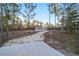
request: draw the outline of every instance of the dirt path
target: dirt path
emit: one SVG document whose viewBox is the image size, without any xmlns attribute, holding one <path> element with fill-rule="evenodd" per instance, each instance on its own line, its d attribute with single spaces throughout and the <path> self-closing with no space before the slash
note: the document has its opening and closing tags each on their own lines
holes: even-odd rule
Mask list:
<svg viewBox="0 0 79 59">
<path fill-rule="evenodd" d="M 0 50 L 0 55 L 5 56 L 11 56 L 9 55 L 14 56 L 20 55 L 18 56 L 25 56 L 23 55 L 28 56 L 65 56 L 63 54 L 59 52 L 55 49 L 51 47 L 44 42 L 43 43 L 44 36 L 42 36 L 44 32 L 45 34 L 46 31 L 43 32 L 39 32 L 33 35 L 20 38 L 12 40 L 11 40 L 5 44 L 3 45 L 6 47 L 1 47 Z M 10 46 L 5 46 L 7 45 L 12 45 Z M 22 43 L 24 44 L 19 44 Z"/>
<path fill-rule="evenodd" d="M 11 40 L 10 40 L 2 46 L 7 46 L 19 44 L 27 43 L 35 41 L 40 41 L 44 39 L 44 36 L 41 35 L 47 31 L 43 31 L 45 32 L 39 32 L 32 35 L 26 36 L 19 38 Z"/>
<path fill-rule="evenodd" d="M 42 41 L 39 42 L 33 42 L 21 44 L 10 46 L 8 46 L 0 48 L 0 56 L 65 56 L 56 50 L 57 49 L 52 48 Z"/>
</svg>

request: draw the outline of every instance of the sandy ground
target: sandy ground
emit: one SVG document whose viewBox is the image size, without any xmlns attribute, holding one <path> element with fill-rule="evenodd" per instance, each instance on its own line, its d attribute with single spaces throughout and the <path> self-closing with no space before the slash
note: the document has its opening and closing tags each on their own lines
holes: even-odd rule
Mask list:
<svg viewBox="0 0 79 59">
<path fill-rule="evenodd" d="M 11 56 L 18 56 L 16 55 L 22 56 L 26 55 L 27 56 L 65 56 L 63 54 L 59 52 L 55 49 L 49 46 L 44 42 L 43 43 L 44 36 L 42 36 L 44 32 L 45 34 L 46 31 L 43 32 L 39 32 L 33 35 L 20 38 L 8 41 L 8 42 L 4 44 L 4 47 L 1 47 L 0 50 L 0 55 L 3 55 L 1 56 L 5 55 L 6 57 L 6 55 Z M 24 44 L 21 44 L 22 43 Z"/>
<path fill-rule="evenodd" d="M 47 31 L 43 31 L 45 32 L 39 32 L 33 35 L 26 36 L 19 38 L 11 40 L 10 40 L 2 46 L 7 46 L 19 44 L 32 42 L 35 41 L 40 41 L 44 39 L 44 36 L 41 35 Z M 41 36 L 41 37 L 40 38 L 40 36 Z"/>
<path fill-rule="evenodd" d="M 0 48 L 0 55 L 5 56 L 65 56 L 59 52 L 53 48 L 52 48 L 42 41 L 40 42 L 31 42 L 27 44 L 27 43 L 16 45 L 4 47 Z"/>
</svg>

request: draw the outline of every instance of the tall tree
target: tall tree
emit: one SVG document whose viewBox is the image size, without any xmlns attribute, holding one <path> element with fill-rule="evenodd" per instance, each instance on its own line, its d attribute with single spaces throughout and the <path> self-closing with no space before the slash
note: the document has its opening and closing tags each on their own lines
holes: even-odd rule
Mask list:
<svg viewBox="0 0 79 59">
<path fill-rule="evenodd" d="M 64 17 L 61 18 L 64 20 L 64 26 L 66 30 L 72 32 L 72 30 L 75 30 L 76 26 L 75 27 L 76 23 L 77 18 L 78 20 L 78 14 L 79 16 L 78 11 L 78 4 L 74 3 L 67 3 L 65 4 L 61 4 L 65 7 L 61 8 L 64 10 L 64 15 L 63 13 Z"/>
<path fill-rule="evenodd" d="M 11 9 L 10 13 L 11 12 L 12 23 L 13 21 L 12 26 L 13 30 L 15 30 L 15 21 L 16 15 L 20 10 L 20 4 L 12 3 L 10 5 Z"/>
<path fill-rule="evenodd" d="M 8 39 L 8 25 L 9 27 L 8 22 L 10 20 L 9 9 L 9 4 L 6 3 L 2 5 L 4 5 L 4 14 L 3 18 L 4 16 L 5 27 L 6 35 L 6 39 Z"/>
<path fill-rule="evenodd" d="M 56 3 L 51 3 L 51 14 L 55 15 L 55 27 L 57 22 L 57 20 L 56 22 L 57 16 L 59 21 L 60 9 L 60 4 Z"/>
<path fill-rule="evenodd" d="M 35 12 L 34 14 L 35 7 L 36 9 L 36 4 L 30 3 L 26 3 L 28 4 L 24 4 L 26 9 L 25 11 L 27 19 L 28 19 L 28 29 L 30 29 L 30 21 L 36 14 Z"/>
<path fill-rule="evenodd" d="M 48 27 L 50 30 L 50 20 L 51 14 L 52 10 L 51 12 L 51 5 L 53 4 L 49 3 L 48 5 L 49 15 L 49 27 Z"/>
<path fill-rule="evenodd" d="M 4 4 L 0 3 L 0 28 L 2 39 L 4 39 L 3 30 L 3 5 Z"/>
</svg>

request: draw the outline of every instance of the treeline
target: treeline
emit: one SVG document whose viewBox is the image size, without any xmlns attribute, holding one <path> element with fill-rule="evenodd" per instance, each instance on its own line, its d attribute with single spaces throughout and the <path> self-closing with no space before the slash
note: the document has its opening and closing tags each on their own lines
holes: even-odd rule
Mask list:
<svg viewBox="0 0 79 59">
<path fill-rule="evenodd" d="M 9 31 L 21 30 L 25 30 L 28 29 L 26 30 L 32 29 L 33 31 L 34 27 L 31 25 L 35 22 L 33 21 L 31 24 L 30 22 L 31 18 L 32 20 L 36 14 L 34 11 L 37 5 L 32 3 L 16 4 L 18 3 L 0 3 L 0 43 L 2 43 L 6 41 L 8 39 L 9 35 Z M 21 18 L 17 16 L 20 15 L 24 17 L 25 19 L 24 23 L 22 19 L 19 19 Z M 22 8 L 24 7 L 25 7 L 23 11 Z M 30 28 L 30 26 L 31 26 L 31 27 Z"/>
<path fill-rule="evenodd" d="M 31 3 L 18 4 L 16 3 L 0 3 L 0 30 L 1 32 L 6 31 L 7 32 L 11 30 L 11 31 L 25 29 L 29 29 L 27 30 L 32 29 L 34 29 L 34 26 L 31 26 L 36 22 L 38 23 L 36 24 L 43 24 L 43 22 L 32 21 L 34 22 L 32 22 L 33 24 L 32 23 L 31 25 L 31 20 L 35 18 L 36 13 L 35 10 L 37 6 L 37 4 Z M 77 3 L 49 3 L 47 7 L 48 7 L 49 15 L 49 22 L 46 24 L 48 29 L 55 29 L 53 28 L 58 29 L 65 30 L 67 32 L 73 32 L 79 30 L 79 4 Z M 24 22 L 16 15 L 20 15 L 19 14 L 23 16 L 25 18 Z M 51 23 L 50 25 L 50 20 L 52 23 L 53 19 L 55 23 L 55 25 L 54 27 Z M 54 17 L 56 18 L 52 18 L 52 15 L 56 16 Z M 22 10 L 22 7 L 24 7 L 24 10 Z M 22 23 L 26 23 L 26 25 L 25 25 Z"/>
<path fill-rule="evenodd" d="M 22 29 L 22 20 L 16 15 L 20 14 L 26 19 L 28 20 L 28 24 L 26 25 L 28 25 L 28 29 L 29 29 L 29 25 L 31 18 L 34 18 L 35 14 L 34 12 L 33 12 L 36 7 L 36 4 L 29 3 L 25 4 L 21 4 L 11 3 L 1 3 L 0 6 L 0 31 L 4 30 L 3 31 L 13 30 L 17 30 Z M 24 15 L 22 11 L 21 13 L 22 8 L 21 10 L 22 6 L 25 6 L 25 11 L 24 9 L 25 13 Z"/>
<path fill-rule="evenodd" d="M 79 4 L 77 3 L 50 3 L 49 5 L 48 3 L 49 9 L 49 13 L 55 16 L 55 25 L 56 27 L 66 31 L 67 32 L 71 32 L 78 31 L 79 29 Z M 50 15 L 49 16 L 50 18 Z M 50 23 L 50 20 L 49 21 Z M 57 23 L 57 21 L 58 21 L 58 22 Z"/>
<path fill-rule="evenodd" d="M 45 25 L 43 22 L 36 20 L 32 21 L 30 20 L 35 19 L 36 12 L 35 11 L 35 10 L 37 6 L 37 4 L 31 3 L 25 3 L 21 4 L 13 3 L 1 3 L 0 6 L 0 30 L 1 32 L 5 31 L 5 32 L 19 30 L 33 30 L 36 28 L 34 27 L 41 26 L 42 27 L 43 26 L 47 27 L 49 29 L 50 28 L 51 30 L 54 26 L 53 25 L 48 23 L 48 21 Z M 20 18 L 18 15 L 21 15 L 24 19 L 24 21 L 21 19 Z"/>
</svg>

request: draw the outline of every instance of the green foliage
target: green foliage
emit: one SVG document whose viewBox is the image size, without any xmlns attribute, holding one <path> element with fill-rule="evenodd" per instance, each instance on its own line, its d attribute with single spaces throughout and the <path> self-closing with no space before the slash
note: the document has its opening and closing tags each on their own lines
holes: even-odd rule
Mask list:
<svg viewBox="0 0 79 59">
<path fill-rule="evenodd" d="M 61 4 L 63 5 L 62 9 L 62 13 L 64 9 L 64 11 L 63 15 L 64 17 L 63 16 L 61 20 L 62 20 L 61 24 L 62 22 L 64 26 L 66 31 L 68 31 L 72 33 L 73 32 L 78 29 L 75 28 L 79 26 L 78 24 L 78 20 L 77 22 L 79 16 L 76 15 L 79 15 L 78 10 L 78 6 L 79 4 L 69 3 L 71 4 L 66 3 L 68 4 Z M 63 7 L 64 7 L 64 8 L 63 9 Z"/>
<path fill-rule="evenodd" d="M 57 22 L 56 20 L 57 18 L 59 22 L 60 10 L 61 12 L 60 8 L 61 10 L 60 5 L 61 4 L 55 3 L 51 3 L 47 6 L 49 6 L 49 12 L 53 15 L 55 16 L 55 27 Z"/>
</svg>

